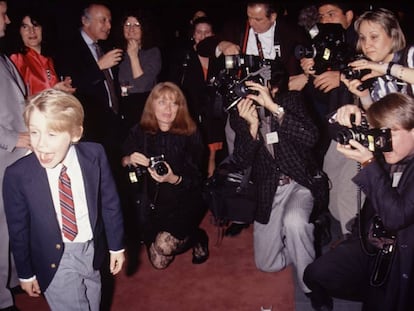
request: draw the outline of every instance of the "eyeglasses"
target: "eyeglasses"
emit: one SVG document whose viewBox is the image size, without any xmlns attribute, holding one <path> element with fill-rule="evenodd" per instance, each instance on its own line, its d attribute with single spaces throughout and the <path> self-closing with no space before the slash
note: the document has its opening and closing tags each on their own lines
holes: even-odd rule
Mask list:
<svg viewBox="0 0 414 311">
<path fill-rule="evenodd" d="M 127 22 L 123 25 L 124 28 L 135 29 L 133 30 L 141 28 L 141 24 L 138 22 L 133 23 Z"/>
</svg>

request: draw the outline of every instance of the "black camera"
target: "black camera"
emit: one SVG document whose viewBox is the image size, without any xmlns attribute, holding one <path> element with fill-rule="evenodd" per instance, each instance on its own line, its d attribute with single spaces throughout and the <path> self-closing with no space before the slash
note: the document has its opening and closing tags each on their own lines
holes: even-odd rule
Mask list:
<svg viewBox="0 0 414 311">
<path fill-rule="evenodd" d="M 162 155 L 150 157 L 150 166 L 148 167 L 155 169 L 156 173 L 161 176 L 162 176 L 168 173 L 168 169 L 165 163 L 165 158 L 163 154 Z"/>
<path fill-rule="evenodd" d="M 222 98 L 224 111 L 228 111 L 236 106 L 240 99 L 244 98 L 250 94 L 258 94 L 246 85 L 245 81 L 252 81 L 264 85 L 266 80 L 269 80 L 271 75 L 271 67 L 266 60 L 261 62 L 257 56 L 249 55 L 233 55 L 228 57 L 226 56 L 227 60 L 225 62 L 225 68 L 220 71 L 218 75 L 210 79 L 209 85 L 214 87 L 216 91 Z M 244 78 L 239 78 L 239 69 L 243 69 L 245 73 Z M 255 72 L 251 70 L 258 68 Z"/>
<path fill-rule="evenodd" d="M 239 54 L 237 55 L 228 55 L 224 56 L 224 65 L 225 69 L 246 69 L 251 72 L 256 71 L 261 67 L 262 67 L 263 61 L 258 56 L 252 55 Z"/>
<path fill-rule="evenodd" d="M 361 125 L 356 126 L 353 119 L 352 121 L 352 128 L 342 127 L 340 129 L 336 134 L 335 140 L 339 143 L 343 145 L 347 145 L 352 138 L 373 152 L 387 152 L 392 151 L 392 147 L 391 130 L 388 128 L 370 128 L 366 118 L 363 116 L 361 121 Z"/>
<path fill-rule="evenodd" d="M 376 238 L 381 238 L 394 239 L 396 238 L 395 234 L 391 232 L 386 229 L 385 228 L 381 218 L 377 215 L 376 214 L 373 218 L 372 223 L 372 236 Z"/>
<path fill-rule="evenodd" d="M 130 183 L 136 183 L 140 182 L 144 174 L 148 172 L 147 171 L 146 167 L 142 166 L 139 166 L 135 167 L 131 165 L 129 165 L 128 168 L 128 175 Z"/>
<path fill-rule="evenodd" d="M 345 68 L 340 72 L 344 74 L 345 78 L 349 80 L 357 79 L 361 80 L 360 79 L 367 74 L 371 73 L 371 71 L 370 69 L 366 69 L 358 70 L 352 68 L 354 67 L 349 66 Z"/>
<path fill-rule="evenodd" d="M 295 49 L 295 55 L 297 59 L 308 58 L 313 58 L 315 62 L 314 69 L 316 74 L 320 74 L 328 70 L 340 70 L 348 64 L 353 52 L 351 48 L 345 41 L 345 33 L 343 28 L 340 24 L 330 23 L 322 24 L 318 23 L 311 29 L 316 29 L 317 33 L 313 38 L 311 46 L 298 45 Z"/>
<path fill-rule="evenodd" d="M 252 81 L 264 85 L 264 80 L 261 76 L 257 75 L 252 75 L 245 78 L 241 80 L 234 80 L 227 84 L 227 90 L 225 94 L 225 100 L 227 103 L 225 110 L 228 111 L 236 106 L 240 99 L 245 98 L 248 94 L 253 94 L 257 95 L 256 91 L 252 90 L 246 85 L 245 81 Z"/>
<path fill-rule="evenodd" d="M 361 80 L 361 78 L 370 73 L 371 73 L 371 69 L 365 69 L 359 70 L 355 69 L 351 66 L 347 66 L 341 70 L 341 72 L 345 77 L 345 78 L 349 80 L 353 80 L 356 79 Z M 371 78 L 364 81 L 361 81 L 361 84 L 356 88 L 360 91 L 362 91 L 372 86 L 373 81 L 374 82 L 375 78 Z M 357 55 L 350 61 L 355 60 L 357 60 L 365 58 L 361 55 Z"/>
<path fill-rule="evenodd" d="M 354 69 L 350 66 L 349 66 L 340 71 L 343 75 L 344 73 L 345 78 L 349 80 L 353 80 L 356 79 L 361 80 L 362 77 L 372 72 L 371 71 L 370 69 L 366 69 L 358 70 Z M 364 81 L 361 81 L 361 83 L 357 88 L 357 90 L 362 91 L 371 87 L 373 82 L 374 82 L 375 78 L 371 78 Z"/>
</svg>

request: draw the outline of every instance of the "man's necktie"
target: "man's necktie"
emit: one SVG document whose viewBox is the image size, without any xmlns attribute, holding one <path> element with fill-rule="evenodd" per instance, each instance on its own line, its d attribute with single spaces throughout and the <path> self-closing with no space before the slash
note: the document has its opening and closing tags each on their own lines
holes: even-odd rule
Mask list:
<svg viewBox="0 0 414 311">
<path fill-rule="evenodd" d="M 71 187 L 71 183 L 66 171 L 67 169 L 63 164 L 59 179 L 59 195 L 60 203 L 62 218 L 62 227 L 63 235 L 72 242 L 74 240 L 78 232 L 78 228 L 77 228 L 75 212 L 72 193 Z"/>
<path fill-rule="evenodd" d="M 264 60 L 264 55 L 262 45 L 259 39 L 258 34 L 259 33 L 255 33 L 256 44 L 257 44 L 259 58 L 262 60 Z"/>
<path fill-rule="evenodd" d="M 103 72 L 106 80 L 110 95 L 111 98 L 112 108 L 115 113 L 118 113 L 119 107 L 118 98 L 116 94 L 114 82 L 110 72 L 109 69 L 104 69 Z M 104 55 L 102 50 L 98 44 L 94 42 L 94 47 L 95 47 L 98 58 L 99 59 L 100 58 Z"/>
</svg>

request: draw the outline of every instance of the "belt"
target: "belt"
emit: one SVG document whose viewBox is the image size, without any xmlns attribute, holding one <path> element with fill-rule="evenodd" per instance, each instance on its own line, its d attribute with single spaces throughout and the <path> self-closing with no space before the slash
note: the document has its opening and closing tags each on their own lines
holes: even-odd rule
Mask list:
<svg viewBox="0 0 414 311">
<path fill-rule="evenodd" d="M 291 182 L 291 178 L 288 176 L 284 175 L 280 175 L 278 181 L 278 186 L 283 186 L 290 183 Z"/>
</svg>

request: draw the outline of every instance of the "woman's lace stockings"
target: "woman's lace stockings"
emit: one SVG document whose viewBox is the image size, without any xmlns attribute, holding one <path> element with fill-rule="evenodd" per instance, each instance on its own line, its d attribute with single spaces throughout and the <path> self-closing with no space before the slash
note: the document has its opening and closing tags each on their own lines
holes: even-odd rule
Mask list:
<svg viewBox="0 0 414 311">
<path fill-rule="evenodd" d="M 175 254 L 179 253 L 185 246 L 189 239 L 180 240 L 176 238 L 169 233 L 164 231 L 157 234 L 155 241 L 151 244 L 148 250 L 149 254 L 150 261 L 156 269 L 163 269 L 167 268 L 169 264 L 174 260 Z"/>
</svg>

